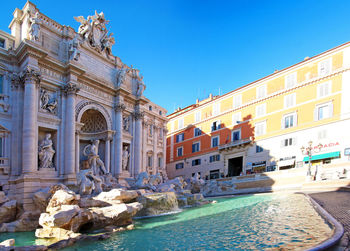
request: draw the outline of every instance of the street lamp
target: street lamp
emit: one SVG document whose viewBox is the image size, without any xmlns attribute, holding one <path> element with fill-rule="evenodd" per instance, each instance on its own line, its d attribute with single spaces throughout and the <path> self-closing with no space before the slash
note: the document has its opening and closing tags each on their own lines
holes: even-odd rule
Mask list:
<svg viewBox="0 0 350 251">
<path fill-rule="evenodd" d="M 307 174 L 308 177 L 311 178 L 311 162 L 313 153 L 318 153 L 321 149 L 324 146 L 321 143 L 316 146 L 312 146 L 313 141 L 309 141 L 307 147 L 302 146 L 301 148 L 302 154 L 307 155 L 308 155 L 309 159 L 309 162 Z"/>
</svg>

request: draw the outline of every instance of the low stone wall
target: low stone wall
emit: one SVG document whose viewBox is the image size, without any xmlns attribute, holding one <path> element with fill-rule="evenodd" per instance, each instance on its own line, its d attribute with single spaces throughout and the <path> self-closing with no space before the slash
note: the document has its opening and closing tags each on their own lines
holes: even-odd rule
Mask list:
<svg viewBox="0 0 350 251">
<path fill-rule="evenodd" d="M 350 179 L 346 179 L 345 173 L 343 176 L 335 175 L 329 175 L 334 178 L 332 180 L 308 181 L 306 176 L 307 172 L 307 166 L 302 168 L 295 168 L 286 170 L 241 176 L 206 181 L 206 184 L 201 188 L 201 192 L 206 196 L 216 196 L 236 194 L 254 193 L 274 191 L 302 189 L 307 189 L 307 187 L 321 186 L 319 184 L 335 185 L 335 183 L 339 185 L 346 186 L 350 184 Z M 345 169 L 350 168 L 350 167 L 342 167 L 341 171 L 338 166 L 333 168 L 327 168 L 327 171 L 335 174 L 341 172 Z M 314 171 L 311 173 L 316 177 Z"/>
</svg>

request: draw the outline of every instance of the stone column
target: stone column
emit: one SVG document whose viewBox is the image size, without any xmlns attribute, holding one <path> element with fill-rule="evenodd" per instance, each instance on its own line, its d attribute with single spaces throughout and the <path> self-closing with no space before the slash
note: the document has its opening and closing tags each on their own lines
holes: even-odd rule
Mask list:
<svg viewBox="0 0 350 251">
<path fill-rule="evenodd" d="M 123 144 L 122 134 L 123 126 L 123 120 L 122 115 L 124 108 L 125 110 L 125 105 L 121 103 L 119 103 L 115 106 L 116 116 L 116 131 L 115 150 L 115 155 L 116 163 L 114 175 L 119 176 L 122 172 L 122 154 L 123 148 L 122 150 Z"/>
<path fill-rule="evenodd" d="M 80 155 L 79 151 L 80 147 L 80 137 L 79 133 L 81 132 L 77 131 L 76 130 L 75 141 L 75 167 L 76 165 L 75 169 L 75 173 L 78 173 L 80 170 Z"/>
<path fill-rule="evenodd" d="M 76 156 L 75 147 L 76 142 L 75 141 L 75 97 L 79 89 L 76 85 L 77 84 L 69 83 L 63 87 L 63 89 L 66 96 L 67 96 L 66 100 L 65 123 L 65 137 L 64 135 L 65 142 L 65 164 L 64 175 L 68 183 L 75 182 L 76 177 L 75 176 L 75 160 Z"/>
<path fill-rule="evenodd" d="M 22 149 L 22 173 L 27 174 L 34 173 L 37 169 L 37 161 L 38 155 L 37 150 L 38 146 L 37 137 L 37 122 L 38 100 L 38 89 L 40 82 L 40 73 L 28 67 L 24 74 L 24 96 L 23 119 Z"/>
<path fill-rule="evenodd" d="M 141 112 L 136 112 L 134 113 L 135 121 L 135 135 L 134 156 L 134 175 L 135 177 L 139 174 L 141 170 L 142 158 L 142 125 L 143 115 L 145 115 Z"/>
<path fill-rule="evenodd" d="M 110 145 L 111 137 L 108 136 L 106 139 L 105 144 L 105 167 L 107 172 L 110 173 L 110 155 L 111 157 L 110 150 Z"/>
</svg>

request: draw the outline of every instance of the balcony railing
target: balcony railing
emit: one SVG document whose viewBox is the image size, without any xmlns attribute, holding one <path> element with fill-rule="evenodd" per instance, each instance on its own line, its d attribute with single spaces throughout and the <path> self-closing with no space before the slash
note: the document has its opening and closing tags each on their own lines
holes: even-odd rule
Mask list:
<svg viewBox="0 0 350 251">
<path fill-rule="evenodd" d="M 8 166 L 9 162 L 8 158 L 6 158 L 0 157 L 0 166 Z"/>
<path fill-rule="evenodd" d="M 218 148 L 220 150 L 228 149 L 234 147 L 240 146 L 246 144 L 248 144 L 252 142 L 252 137 L 247 138 L 238 140 L 232 141 L 229 143 L 220 145 Z"/>
</svg>

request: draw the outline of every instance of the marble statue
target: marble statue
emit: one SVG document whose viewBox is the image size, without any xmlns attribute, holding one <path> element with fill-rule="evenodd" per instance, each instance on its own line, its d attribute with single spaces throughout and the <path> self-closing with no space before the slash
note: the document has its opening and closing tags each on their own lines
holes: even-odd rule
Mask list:
<svg viewBox="0 0 350 251">
<path fill-rule="evenodd" d="M 137 96 L 140 97 L 142 96 L 143 92 L 144 91 L 146 87 L 143 81 L 143 76 L 141 76 L 140 79 L 137 79 Z"/>
<path fill-rule="evenodd" d="M 80 51 L 78 47 L 79 45 L 79 40 L 78 36 L 76 36 L 73 38 L 74 39 L 70 41 L 69 46 L 69 50 L 70 60 L 73 60 L 78 61 L 78 60 L 80 56 Z"/>
<path fill-rule="evenodd" d="M 95 176 L 100 174 L 102 171 L 102 174 L 106 174 L 107 172 L 105 168 L 105 166 L 103 162 L 100 158 L 98 154 L 98 150 L 99 140 L 94 140 L 92 143 L 86 146 L 85 147 L 83 151 L 84 156 L 87 156 L 88 158 L 88 162 Z"/>
<path fill-rule="evenodd" d="M 101 39 L 101 47 L 102 51 L 105 51 L 107 56 L 112 54 L 111 51 L 112 46 L 115 44 L 115 40 L 113 36 L 113 33 L 109 33 L 111 34 L 107 35 Z"/>
<path fill-rule="evenodd" d="M 41 20 L 39 17 L 39 13 L 38 11 L 33 15 L 35 16 L 30 16 L 29 21 L 30 22 L 29 35 L 30 40 L 35 41 L 39 41 L 39 37 Z"/>
<path fill-rule="evenodd" d="M 54 166 L 53 161 L 53 157 L 55 153 L 55 151 L 53 148 L 53 143 L 51 139 L 51 134 L 49 133 L 47 133 L 45 137 L 42 141 L 39 146 L 38 152 L 39 158 L 40 163 L 39 168 L 53 168 Z"/>
<path fill-rule="evenodd" d="M 123 150 L 122 159 L 122 170 L 128 170 L 129 158 L 130 154 L 129 153 L 128 148 L 126 145 Z"/>
<path fill-rule="evenodd" d="M 53 100 L 50 96 L 47 91 L 42 89 L 41 91 L 40 98 L 40 107 L 45 110 L 46 110 L 51 113 L 54 113 L 57 106 L 57 100 L 54 98 Z"/>
<path fill-rule="evenodd" d="M 130 119 L 127 115 L 126 117 L 123 117 L 123 128 L 125 131 L 129 131 L 130 125 Z"/>
<path fill-rule="evenodd" d="M 77 178 L 77 180 L 79 188 L 79 193 L 82 195 L 89 195 L 93 193 L 98 194 L 102 192 L 102 186 L 103 180 L 101 176 L 95 175 L 92 168 L 88 169 L 82 170 L 78 173 Z"/>
<path fill-rule="evenodd" d="M 106 52 L 107 58 L 111 53 L 111 47 L 114 45 L 115 41 L 113 37 L 113 33 L 108 34 L 108 30 L 106 26 L 109 21 L 106 20 L 103 12 L 99 13 L 98 14 L 96 10 L 94 16 L 88 16 L 87 20 L 83 16 L 75 17 L 73 18 L 81 24 L 78 29 L 78 33 L 84 41 L 86 41 L 93 48 L 99 52 Z"/>
<path fill-rule="evenodd" d="M 123 65 L 121 69 L 119 71 L 118 69 L 116 81 L 117 82 L 117 86 L 120 86 L 124 84 L 126 79 L 126 74 L 129 73 L 129 69 L 128 69 Z"/>
</svg>

